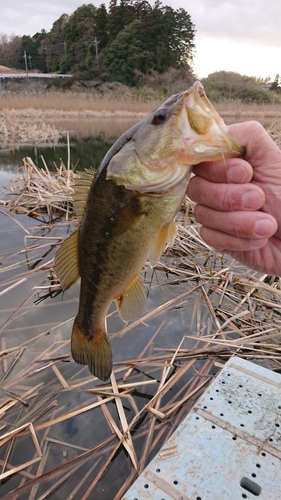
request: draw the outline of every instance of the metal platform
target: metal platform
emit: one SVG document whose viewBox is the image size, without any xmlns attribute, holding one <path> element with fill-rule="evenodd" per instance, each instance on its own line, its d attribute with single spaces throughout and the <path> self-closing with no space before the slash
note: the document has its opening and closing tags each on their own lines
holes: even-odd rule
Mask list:
<svg viewBox="0 0 281 500">
<path fill-rule="evenodd" d="M 281 375 L 239 358 L 231 358 L 197 402 L 189 414 L 160 451 L 121 500 L 240 500 L 244 499 L 275 500 L 281 499 Z"/>
</svg>

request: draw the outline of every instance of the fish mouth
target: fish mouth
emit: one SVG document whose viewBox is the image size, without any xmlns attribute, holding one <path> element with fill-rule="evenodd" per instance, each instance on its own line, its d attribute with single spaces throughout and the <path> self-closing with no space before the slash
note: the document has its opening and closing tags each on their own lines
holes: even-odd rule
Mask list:
<svg viewBox="0 0 281 500">
<path fill-rule="evenodd" d="M 187 117 L 187 126 L 183 128 L 183 132 L 184 140 L 188 143 L 192 142 L 191 149 L 194 156 L 194 164 L 207 159 L 210 161 L 224 157 L 242 157 L 245 153 L 244 148 L 238 145 L 223 129 L 226 125 L 207 97 L 203 86 L 200 81 L 196 81 L 191 88 L 184 93 L 184 107 Z"/>
</svg>

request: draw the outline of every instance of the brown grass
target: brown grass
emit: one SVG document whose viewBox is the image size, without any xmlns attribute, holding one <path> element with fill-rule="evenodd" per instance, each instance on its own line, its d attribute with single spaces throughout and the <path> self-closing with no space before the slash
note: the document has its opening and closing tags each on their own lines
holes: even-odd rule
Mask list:
<svg viewBox="0 0 281 500">
<path fill-rule="evenodd" d="M 36 144 L 47 142 L 52 143 L 57 143 L 67 130 L 75 137 L 85 137 L 102 134 L 106 137 L 118 137 L 121 133 L 161 104 L 162 100 L 153 99 L 149 100 L 137 99 L 129 91 L 119 92 L 108 91 L 105 95 L 95 93 L 67 92 L 56 92 L 25 94 L 16 94 L 8 93 L 0 97 L 0 148 L 12 148 L 18 145 L 27 143 Z M 271 105 L 245 104 L 238 101 L 236 102 L 217 103 L 216 108 L 227 124 L 252 119 L 258 119 L 265 126 L 281 130 L 281 105 Z"/>
<path fill-rule="evenodd" d="M 104 96 L 98 94 L 75 92 L 68 92 L 54 92 L 31 94 L 6 94 L 0 101 L 0 110 L 6 109 L 25 110 L 27 114 L 31 109 L 38 111 L 50 112 L 54 111 L 80 113 L 85 112 L 90 115 L 101 112 L 114 113 L 120 112 L 133 113 L 148 113 L 162 102 L 159 100 L 150 100 L 146 102 L 139 100 L 131 95 L 114 95 L 109 92 Z"/>
<path fill-rule="evenodd" d="M 53 124 L 49 124 L 44 121 L 44 117 L 36 116 L 36 120 L 31 120 L 31 115 L 27 121 L 25 121 L 22 116 L 19 117 L 16 111 L 5 108 L 2 112 L 0 124 L 0 148 L 4 149 L 8 147 L 12 149 L 20 145 L 46 143 L 57 144 L 62 135 Z"/>
<path fill-rule="evenodd" d="M 48 168 L 43 157 L 41 157 L 44 167 L 43 169 L 39 169 L 29 157 L 23 159 L 23 166 L 17 175 L 12 178 L 10 186 L 6 186 L 6 194 L 8 199 L 0 201 L 0 203 L 6 206 L 13 213 L 30 215 L 35 217 L 46 213 L 51 221 L 59 215 L 63 214 L 67 221 L 72 212 L 68 210 L 71 209 L 73 200 L 73 191 L 74 180 L 77 176 L 70 167 L 69 162 L 66 168 L 62 160 L 59 167 L 54 163 L 55 171 L 51 173 Z"/>
<path fill-rule="evenodd" d="M 33 113 L 31 110 L 41 111 L 48 114 L 53 112 L 66 113 L 70 112 L 76 114 L 85 113 L 89 116 L 93 116 L 97 113 L 122 114 L 126 113 L 133 114 L 143 113 L 147 114 L 160 105 L 163 99 L 150 99 L 148 94 L 139 98 L 127 89 L 126 91 L 114 92 L 109 91 L 103 94 L 84 92 L 86 93 L 69 91 L 64 92 L 56 91 L 58 92 L 51 91 L 46 93 L 18 94 L 7 93 L 0 98 L 0 111 L 7 108 L 20 111 L 27 114 Z M 246 104 L 238 100 L 236 101 L 222 102 L 216 103 L 216 108 L 221 115 L 228 116 L 257 116 L 279 118 L 281 117 L 281 104 Z"/>
<path fill-rule="evenodd" d="M 6 302 L 8 309 L 1 312 L 6 319 L 0 328 L 2 370 L 0 412 L 1 481 L 13 476 L 10 489 L 7 483 L 3 500 L 46 498 L 56 492 L 61 498 L 83 500 L 99 497 L 101 490 L 106 488 L 110 477 L 110 499 L 120 500 L 126 490 L 159 448 L 188 413 L 196 400 L 228 358 L 235 355 L 258 362 L 271 369 L 281 370 L 281 299 L 280 280 L 256 273 L 218 254 L 201 240 L 198 226 L 193 216 L 193 204 L 188 200 L 178 219 L 178 235 L 174 245 L 156 267 L 157 280 L 150 277 L 148 267 L 144 273 L 144 280 L 149 293 L 161 299 L 159 303 L 137 320 L 119 327 L 116 310 L 111 311 L 108 316 L 110 340 L 128 343 L 139 336 L 146 338 L 148 327 L 152 331 L 139 349 L 135 348 L 134 358 L 124 354 L 115 362 L 110 382 L 102 383 L 88 373 L 87 368 L 76 365 L 69 356 L 70 326 L 73 319 L 73 306 L 78 302 L 66 294 L 63 302 L 42 300 L 37 306 L 33 299 L 56 294 L 60 289 L 53 270 L 53 258 L 43 260 L 61 240 L 61 235 L 55 235 L 59 228 L 67 230 L 68 225 L 40 225 L 40 237 L 37 226 L 25 229 L 24 245 L 21 251 L 9 249 L 2 257 L 0 298 L 12 299 L 16 290 L 28 283 L 30 292 L 18 306 Z M 180 337 L 174 341 L 174 315 L 183 318 Z M 54 180 L 47 175 L 37 198 L 44 197 L 48 182 L 51 187 Z M 32 179 L 37 183 L 42 174 L 27 162 L 32 172 Z M 165 332 L 169 334 L 169 343 L 164 346 L 156 342 Z M 34 452 L 27 458 L 21 451 L 22 442 Z M 47 323 L 40 319 L 45 307 L 50 309 Z M 76 429 L 80 438 L 77 442 L 76 434 L 63 434 L 66 428 Z M 5 214 L 11 218 L 11 224 L 21 223 L 4 208 Z M 68 304 L 68 316 L 57 313 Z M 81 430 L 81 417 L 91 424 Z M 169 290 L 169 296 L 161 300 L 162 289 Z M 26 328 L 29 333 L 27 340 L 21 337 Z M 32 314 L 36 315 L 38 323 L 32 324 Z M 95 424 L 101 421 L 100 433 Z"/>
</svg>

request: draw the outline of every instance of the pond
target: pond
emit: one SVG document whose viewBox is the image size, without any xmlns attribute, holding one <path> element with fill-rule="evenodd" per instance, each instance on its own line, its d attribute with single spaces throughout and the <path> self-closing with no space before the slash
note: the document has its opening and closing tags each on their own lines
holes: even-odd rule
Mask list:
<svg viewBox="0 0 281 500">
<path fill-rule="evenodd" d="M 79 282 L 62 294 L 54 291 L 53 259 L 61 239 L 74 230 L 75 222 L 62 220 L 50 221 L 46 214 L 33 218 L 11 212 L 3 205 L 0 212 L 0 314 L 0 389 L 0 465 L 0 499 L 101 499 L 112 500 L 121 498 L 136 476 L 152 458 L 187 413 L 225 360 L 238 350 L 235 341 L 242 331 L 250 335 L 260 329 L 270 328 L 277 336 L 279 325 L 279 297 L 275 290 L 260 290 L 257 302 L 263 295 L 277 306 L 272 306 L 270 319 L 257 305 L 241 300 L 259 276 L 248 269 L 248 282 L 243 282 L 246 269 L 231 260 L 218 255 L 205 245 L 200 238 L 197 225 L 187 206 L 179 218 L 179 234 L 176 243 L 153 271 L 147 265 L 142 274 L 147 293 L 147 310 L 142 318 L 128 324 L 122 323 L 113 304 L 108 312 L 107 327 L 113 353 L 114 371 L 111 380 L 103 383 L 92 376 L 86 367 L 75 364 L 70 355 L 70 340 L 72 324 L 78 306 Z M 0 182 L 3 187 L 16 172 L 24 156 L 30 156 L 39 167 L 42 154 L 49 168 L 61 158 L 67 163 L 66 146 L 57 148 L 29 147 L 0 156 Z M 71 137 L 71 165 L 80 168 L 96 167 L 114 140 L 113 136 L 106 139 L 102 132 L 94 138 Z M 254 347 L 259 340 L 255 337 L 253 345 L 247 340 L 247 351 L 255 359 Z M 272 367 L 272 345 L 266 364 Z M 228 294 L 226 286 L 231 280 L 236 283 Z M 2 188 L 0 199 L 7 198 L 7 192 Z"/>
</svg>

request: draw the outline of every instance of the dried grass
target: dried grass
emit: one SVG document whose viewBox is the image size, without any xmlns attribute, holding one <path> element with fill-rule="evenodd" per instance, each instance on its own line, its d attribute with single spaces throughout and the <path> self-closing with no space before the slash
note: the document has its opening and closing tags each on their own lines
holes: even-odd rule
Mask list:
<svg viewBox="0 0 281 500">
<path fill-rule="evenodd" d="M 112 343 L 126 345 L 133 331 L 145 339 L 133 358 L 125 354 L 115 361 L 111 381 L 103 384 L 88 373 L 87 368 L 76 365 L 69 357 L 70 310 L 77 301 L 77 294 L 66 296 L 63 302 L 46 300 L 34 305 L 35 294 L 40 298 L 58 293 L 60 288 L 53 271 L 54 247 L 68 227 L 64 222 L 53 226 L 49 224 L 20 229 L 25 233 L 25 247 L 4 253 L 1 268 L 1 297 L 9 297 L 24 284 L 33 292 L 19 305 L 1 311 L 5 318 L 0 329 L 2 371 L 0 409 L 0 426 L 1 480 L 11 477 L 14 481 L 6 484 L 1 498 L 8 500 L 27 498 L 31 500 L 52 497 L 84 500 L 105 495 L 109 498 L 121 499 L 126 490 L 190 410 L 196 400 L 228 358 L 235 355 L 258 362 L 273 370 L 281 371 L 281 290 L 279 278 L 258 274 L 215 252 L 201 240 L 198 226 L 193 216 L 193 204 L 187 199 L 185 208 L 179 215 L 177 240 L 156 268 L 159 283 L 145 271 L 144 278 L 149 292 L 160 302 L 139 319 L 108 334 Z M 65 168 L 57 169 L 55 182 L 52 174 L 38 169 L 27 159 L 24 165 L 26 178 L 32 174 L 31 191 L 36 180 L 34 208 L 42 210 L 45 201 L 45 211 L 50 214 L 49 202 L 57 208 L 58 200 L 50 200 L 50 195 L 60 183 L 62 190 L 71 189 L 73 178 Z M 53 312 L 48 321 L 32 325 L 32 314 L 39 310 L 43 314 L 44 307 Z M 170 332 L 168 346 L 157 342 L 175 328 L 174 317 L 182 318 L 180 336 Z M 119 325 L 116 312 L 112 310 L 108 316 L 109 324 Z M 35 448 L 27 457 L 22 451 L 22 443 L 29 444 Z M 67 314 L 56 316 L 56 305 L 61 309 L 67 305 Z M 78 429 L 79 439 L 66 429 Z M 162 289 L 167 290 L 169 298 L 161 299 Z M 20 340 L 26 327 L 29 331 L 28 338 Z M 18 191 L 23 180 L 15 179 Z M 9 215 L 13 224 L 17 220 L 14 215 Z M 46 184 L 51 187 L 46 198 Z"/>
<path fill-rule="evenodd" d="M 0 99 L 0 111 L 4 109 L 14 110 L 23 115 L 27 116 L 30 114 L 41 113 L 45 117 L 52 113 L 64 113 L 85 114 L 95 116 L 96 114 L 105 113 L 114 114 L 125 113 L 126 115 L 142 113 L 147 114 L 153 109 L 157 108 L 162 102 L 158 99 L 149 100 L 138 99 L 131 95 L 128 87 L 120 86 L 119 90 L 111 91 L 107 88 L 103 94 L 91 91 L 87 93 L 70 91 L 62 92 L 34 93 L 24 94 L 17 94 L 7 93 L 2 103 Z"/>
<path fill-rule="evenodd" d="M 43 164 L 43 169 L 37 167 L 29 156 L 24 158 L 20 173 L 13 177 L 10 182 L 10 186 L 6 187 L 6 197 L 11 199 L 0 201 L 3 204 L 12 212 L 21 213 L 35 217 L 46 213 L 52 221 L 54 217 L 64 214 L 68 220 L 72 210 L 74 180 L 77 176 L 69 166 L 65 166 L 62 160 L 59 167 L 54 163 L 55 172 L 51 172 L 48 168 L 42 156 L 41 157 Z"/>
<path fill-rule="evenodd" d="M 28 122 L 22 120 L 14 110 L 4 109 L 1 114 L 0 129 L 0 148 L 15 148 L 21 145 L 46 143 L 53 144 L 57 144 L 62 135 L 55 127 L 53 124 L 49 124 L 44 121 L 42 117 L 36 116 L 36 120 L 28 120 Z"/>
</svg>

